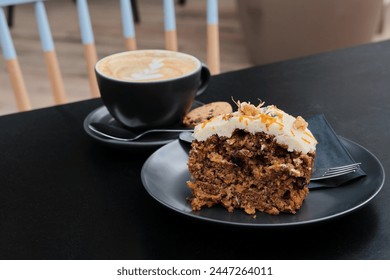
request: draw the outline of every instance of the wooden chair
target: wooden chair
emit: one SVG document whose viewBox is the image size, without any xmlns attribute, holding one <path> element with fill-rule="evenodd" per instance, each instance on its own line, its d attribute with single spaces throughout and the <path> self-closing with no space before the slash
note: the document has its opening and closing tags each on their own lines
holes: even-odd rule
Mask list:
<svg viewBox="0 0 390 280">
<path fill-rule="evenodd" d="M 77 0 L 77 8 L 79 19 L 82 42 L 84 46 L 84 50 L 90 87 L 93 96 L 100 96 L 99 91 L 97 87 L 96 78 L 94 71 L 94 66 L 98 59 L 89 9 L 87 0 Z M 220 62 L 218 16 L 218 0 L 207 0 L 207 63 L 212 74 L 216 74 L 220 73 Z M 138 48 L 136 38 L 135 26 L 133 17 L 134 13 L 134 2 L 129 0 L 120 0 L 120 11 L 125 50 L 134 50 Z M 175 8 L 174 0 L 163 0 L 164 25 L 165 41 L 165 48 L 169 50 L 180 51 L 178 47 L 178 42 L 176 29 Z"/>
<path fill-rule="evenodd" d="M 4 0 L 0 2 L 0 42 L 9 75 L 19 111 L 23 111 L 31 109 L 31 105 L 20 66 L 18 60 L 17 55 L 5 15 L 4 9 L 9 6 L 13 6 L 25 4 L 33 4 L 39 32 L 42 49 L 43 51 L 49 77 L 54 100 L 54 104 L 61 104 L 66 102 L 66 96 L 65 89 L 57 58 L 44 3 L 42 0 Z"/>
</svg>

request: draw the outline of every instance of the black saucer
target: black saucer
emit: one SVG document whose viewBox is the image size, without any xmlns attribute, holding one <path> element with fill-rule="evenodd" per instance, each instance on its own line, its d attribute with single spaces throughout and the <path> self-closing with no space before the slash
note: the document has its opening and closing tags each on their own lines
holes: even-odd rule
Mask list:
<svg viewBox="0 0 390 280">
<path fill-rule="evenodd" d="M 95 133 L 89 128 L 89 124 L 94 123 L 103 123 L 110 126 L 119 127 L 123 129 L 124 127 L 115 120 L 110 114 L 105 106 L 101 106 L 93 111 L 85 118 L 83 126 L 87 134 L 94 139 L 103 144 L 114 147 L 134 151 L 149 151 L 154 150 L 177 139 L 180 133 L 161 133 L 143 137 L 138 140 L 130 142 L 125 142 L 106 138 Z M 192 105 L 192 109 L 205 105 L 198 101 L 194 101 Z M 185 128 L 182 124 L 178 124 L 173 127 L 166 127 L 169 128 Z"/>
</svg>

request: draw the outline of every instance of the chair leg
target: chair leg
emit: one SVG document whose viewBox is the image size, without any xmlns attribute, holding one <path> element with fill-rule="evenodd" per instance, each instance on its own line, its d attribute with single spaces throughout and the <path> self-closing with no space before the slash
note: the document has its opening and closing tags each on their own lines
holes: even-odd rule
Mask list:
<svg viewBox="0 0 390 280">
<path fill-rule="evenodd" d="M 131 0 L 132 9 L 133 13 L 133 17 L 135 22 L 138 23 L 140 22 L 140 17 L 139 13 L 138 4 L 136 0 Z"/>
<path fill-rule="evenodd" d="M 7 15 L 7 23 L 9 27 L 12 27 L 13 25 L 14 19 L 13 21 L 14 17 L 14 6 L 8 6 Z"/>
<path fill-rule="evenodd" d="M 133 13 L 133 17 L 135 22 L 138 23 L 140 22 L 140 17 L 138 7 L 137 1 L 135 0 L 131 0 L 132 7 Z M 77 0 L 73 0 L 74 4 L 76 1 Z"/>
<path fill-rule="evenodd" d="M 6 64 L 8 72 L 10 77 L 11 83 L 16 99 L 17 106 L 20 112 L 21 111 L 26 111 L 31 109 L 30 99 L 29 98 L 26 87 L 20 67 L 19 62 L 16 58 L 14 59 L 10 59 L 6 61 Z"/>
</svg>

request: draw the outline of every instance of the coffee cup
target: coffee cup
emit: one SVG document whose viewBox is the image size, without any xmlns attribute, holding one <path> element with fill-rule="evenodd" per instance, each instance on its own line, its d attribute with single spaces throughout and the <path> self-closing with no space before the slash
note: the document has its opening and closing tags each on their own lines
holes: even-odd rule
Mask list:
<svg viewBox="0 0 390 280">
<path fill-rule="evenodd" d="M 181 122 L 184 116 L 190 109 L 195 97 L 203 92 L 207 87 L 210 77 L 210 73 L 207 67 L 197 58 L 188 54 L 164 50 L 137 50 L 113 54 L 103 58 L 96 63 L 95 71 L 102 101 L 116 121 L 129 128 L 146 129 L 168 127 Z"/>
</svg>

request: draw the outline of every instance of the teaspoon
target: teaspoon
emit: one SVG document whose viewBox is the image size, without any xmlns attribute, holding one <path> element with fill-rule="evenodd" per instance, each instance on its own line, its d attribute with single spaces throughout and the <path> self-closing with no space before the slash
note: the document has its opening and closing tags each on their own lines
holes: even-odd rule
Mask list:
<svg viewBox="0 0 390 280">
<path fill-rule="evenodd" d="M 127 142 L 131 142 L 136 140 L 146 135 L 154 133 L 170 133 L 189 132 L 193 131 L 189 129 L 153 129 L 145 131 L 138 133 L 128 130 L 123 129 L 105 124 L 99 123 L 90 123 L 88 126 L 90 130 L 99 135 L 107 138 L 119 141 Z"/>
</svg>

